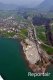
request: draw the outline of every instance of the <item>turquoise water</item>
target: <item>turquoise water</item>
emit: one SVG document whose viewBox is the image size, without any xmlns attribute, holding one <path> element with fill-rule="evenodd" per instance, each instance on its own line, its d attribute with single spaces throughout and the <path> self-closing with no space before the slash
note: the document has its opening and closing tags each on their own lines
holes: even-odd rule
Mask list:
<svg viewBox="0 0 53 80">
<path fill-rule="evenodd" d="M 0 74 L 4 79 L 5 80 L 43 80 L 43 77 L 34 77 L 36 78 L 32 77 L 28 77 L 28 73 L 30 70 L 27 66 L 27 65 L 22 55 L 23 49 L 22 51 L 22 46 L 21 46 L 19 41 L 18 40 L 8 39 L 4 38 L 0 38 Z M 53 80 L 52 77 L 52 76 L 48 77 L 44 77 L 44 80 Z"/>
</svg>

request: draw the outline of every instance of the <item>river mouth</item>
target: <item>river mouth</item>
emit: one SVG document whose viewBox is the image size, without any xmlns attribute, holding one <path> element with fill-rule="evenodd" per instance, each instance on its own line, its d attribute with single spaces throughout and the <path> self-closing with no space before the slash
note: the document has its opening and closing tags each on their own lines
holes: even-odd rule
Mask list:
<svg viewBox="0 0 53 80">
<path fill-rule="evenodd" d="M 32 71 L 27 67 L 26 61 L 25 63 L 24 57 L 22 57 L 23 50 L 21 45 L 19 41 L 19 40 L 10 39 L 4 38 L 0 38 L 0 74 L 4 79 L 5 80 L 36 80 L 36 78 L 32 77 L 28 77 L 28 72 Z M 38 78 L 39 80 L 39 77 Z M 48 80 L 49 80 L 49 79 L 48 78 Z"/>
</svg>

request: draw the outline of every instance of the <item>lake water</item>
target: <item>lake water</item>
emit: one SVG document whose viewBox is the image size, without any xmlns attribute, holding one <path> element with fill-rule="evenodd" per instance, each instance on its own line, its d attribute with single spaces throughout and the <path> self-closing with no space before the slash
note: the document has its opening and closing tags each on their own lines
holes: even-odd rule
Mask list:
<svg viewBox="0 0 53 80">
<path fill-rule="evenodd" d="M 26 63 L 23 57 L 22 56 L 22 51 L 23 53 L 22 47 L 19 41 L 17 40 L 12 39 L 0 38 L 0 74 L 4 79 L 5 80 L 43 80 L 43 77 L 34 77 L 36 78 L 32 77 L 28 77 L 28 72 L 30 72 L 30 69 L 28 68 Z M 53 80 L 52 77 L 52 76 L 48 77 L 44 77 L 44 80 Z"/>
</svg>

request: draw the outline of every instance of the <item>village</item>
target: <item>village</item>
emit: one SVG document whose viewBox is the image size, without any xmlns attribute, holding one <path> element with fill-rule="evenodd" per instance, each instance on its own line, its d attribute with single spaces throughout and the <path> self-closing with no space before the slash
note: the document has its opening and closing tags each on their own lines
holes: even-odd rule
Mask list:
<svg viewBox="0 0 53 80">
<path fill-rule="evenodd" d="M 36 30 L 33 24 L 34 23 L 28 24 L 28 23 L 21 20 L 20 22 L 16 20 L 14 16 L 9 16 L 8 18 L 0 20 L 0 37 L 4 37 L 18 39 L 20 38 L 21 40 L 21 44 L 23 48 L 23 52 L 24 51 L 23 55 L 25 55 L 25 58 L 28 63 L 28 65 L 33 72 L 40 72 L 45 73 L 45 72 L 47 68 L 47 66 L 48 66 L 52 63 L 48 60 L 50 60 L 50 58 L 48 54 L 47 55 L 46 51 L 41 48 L 41 46 L 42 42 L 38 40 Z M 27 32 L 27 36 L 25 35 Z M 31 25 L 30 27 L 28 26 Z"/>
<path fill-rule="evenodd" d="M 2 19 L 2 21 L 0 18 L 0 37 L 3 36 L 4 37 L 5 36 L 6 38 L 5 34 L 8 36 L 6 37 L 13 38 L 11 37 L 16 38 L 19 36 L 17 34 L 19 33 L 21 29 L 24 29 L 28 27 L 28 23 L 24 22 L 21 20 L 20 22 L 15 19 L 14 16 L 10 16 L 6 19 Z M 10 35 L 9 36 L 9 34 L 10 34 Z"/>
</svg>

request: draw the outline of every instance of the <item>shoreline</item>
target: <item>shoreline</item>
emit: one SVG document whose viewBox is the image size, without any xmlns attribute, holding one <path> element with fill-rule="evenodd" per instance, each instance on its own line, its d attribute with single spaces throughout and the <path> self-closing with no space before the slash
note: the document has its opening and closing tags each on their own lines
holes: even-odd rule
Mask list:
<svg viewBox="0 0 53 80">
<path fill-rule="evenodd" d="M 14 38 L 7 38 L 7 39 L 14 39 L 14 40 L 18 40 L 20 43 L 23 51 L 22 51 L 22 54 L 21 55 L 26 63 L 27 66 L 30 69 L 30 71 L 32 71 L 32 72 L 37 72 L 38 73 L 39 72 L 45 73 L 46 70 L 46 71 L 48 66 L 51 65 L 51 63 L 53 63 L 53 61 L 50 60 L 50 62 L 48 62 L 48 64 L 46 64 L 44 63 L 44 65 L 41 66 L 36 64 L 32 64 L 31 62 L 29 62 L 29 60 L 27 58 L 26 54 L 25 54 L 25 50 L 24 47 L 26 48 L 25 46 L 26 46 L 25 43 L 21 39 L 18 38 L 17 39 L 14 39 Z M 50 62 L 51 62 L 51 63 Z"/>
<path fill-rule="evenodd" d="M 22 54 L 25 56 L 23 56 L 26 61 L 26 62 L 28 66 L 32 71 L 33 72 L 37 72 L 38 74 L 38 72 L 42 73 L 40 72 L 45 73 L 47 68 L 51 63 L 50 62 L 50 60 L 47 64 L 43 63 L 45 64 L 41 66 L 39 65 L 30 63 L 28 59 L 27 58 L 26 53 L 25 55 L 25 50 L 23 49 L 24 53 Z M 22 40 L 21 43 L 21 44 L 23 48 L 25 47 L 24 43 L 23 42 Z"/>
<path fill-rule="evenodd" d="M 21 56 L 25 62 L 26 65 L 28 69 L 32 72 L 31 68 L 29 66 L 29 61 L 28 61 L 24 52 L 22 44 L 21 43 L 22 53 L 21 51 Z"/>
</svg>

